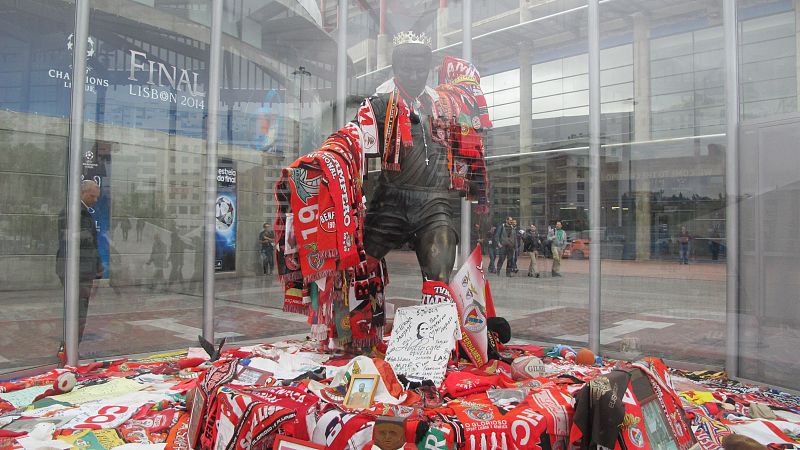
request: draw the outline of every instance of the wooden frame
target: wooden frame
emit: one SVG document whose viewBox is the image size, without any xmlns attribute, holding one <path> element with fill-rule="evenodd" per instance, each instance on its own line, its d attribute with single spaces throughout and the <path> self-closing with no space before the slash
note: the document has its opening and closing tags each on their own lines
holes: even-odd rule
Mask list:
<svg viewBox="0 0 800 450">
<path fill-rule="evenodd" d="M 352 376 L 343 404 L 345 407 L 353 409 L 367 409 L 372 405 L 375 392 L 376 392 L 379 380 L 379 375 L 361 374 Z M 365 387 L 363 390 L 360 389 L 361 385 Z"/>
<path fill-rule="evenodd" d="M 273 450 L 325 450 L 324 446 L 308 441 L 302 440 L 287 436 L 282 435 L 278 435 L 275 440 L 273 446 Z"/>
</svg>

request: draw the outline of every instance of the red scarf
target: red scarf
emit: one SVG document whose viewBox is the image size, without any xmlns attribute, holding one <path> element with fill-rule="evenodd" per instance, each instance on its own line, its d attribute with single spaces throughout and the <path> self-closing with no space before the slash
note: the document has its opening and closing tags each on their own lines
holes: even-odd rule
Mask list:
<svg viewBox="0 0 800 450">
<path fill-rule="evenodd" d="M 409 118 L 409 110 L 398 88 L 395 88 L 393 92 L 390 94 L 386 110 L 386 114 L 384 128 L 384 157 L 382 163 L 382 169 L 390 171 L 401 171 L 401 153 L 402 149 L 412 148 L 413 144 L 411 133 L 411 126 Z"/>
</svg>

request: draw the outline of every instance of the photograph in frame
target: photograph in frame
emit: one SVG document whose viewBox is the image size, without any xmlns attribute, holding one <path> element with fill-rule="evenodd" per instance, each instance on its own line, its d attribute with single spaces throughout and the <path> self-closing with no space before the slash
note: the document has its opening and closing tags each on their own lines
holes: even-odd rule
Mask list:
<svg viewBox="0 0 800 450">
<path fill-rule="evenodd" d="M 353 409 L 368 409 L 372 404 L 373 398 L 378 385 L 379 375 L 359 374 L 352 377 L 344 402 L 345 407 Z"/>
</svg>

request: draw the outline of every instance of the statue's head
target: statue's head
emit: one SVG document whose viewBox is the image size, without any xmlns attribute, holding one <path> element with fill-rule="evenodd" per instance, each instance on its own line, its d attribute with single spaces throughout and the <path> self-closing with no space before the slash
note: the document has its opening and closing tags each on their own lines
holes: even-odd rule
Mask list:
<svg viewBox="0 0 800 450">
<path fill-rule="evenodd" d="M 392 65 L 396 83 L 408 94 L 415 97 L 419 95 L 424 91 L 431 65 L 432 55 L 431 39 L 423 33 L 417 34 L 410 31 L 395 34 L 393 41 Z"/>
</svg>

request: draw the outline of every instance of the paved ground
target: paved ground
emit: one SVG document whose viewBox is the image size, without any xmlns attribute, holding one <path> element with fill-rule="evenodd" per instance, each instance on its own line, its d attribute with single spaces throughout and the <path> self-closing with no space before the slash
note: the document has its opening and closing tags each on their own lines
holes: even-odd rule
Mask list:
<svg viewBox="0 0 800 450">
<path fill-rule="evenodd" d="M 602 265 L 602 343 L 606 351 L 618 351 L 624 338 L 636 338 L 643 352 L 683 361 L 720 365 L 724 359 L 725 327 L 725 264 L 707 263 L 685 265 L 669 262 L 609 261 Z M 81 346 L 81 354 L 98 357 L 187 347 L 193 344 L 201 328 L 202 306 L 199 283 L 178 285 L 149 286 L 118 289 L 101 288 L 92 303 L 85 339 Z M 528 278 L 491 275 L 490 281 L 497 312 L 510 320 L 515 337 L 542 342 L 585 344 L 588 330 L 588 260 L 563 262 L 563 277 Z M 0 292 L 0 371 L 55 362 L 54 353 L 61 335 L 62 294 L 58 289 L 21 292 Z M 217 334 L 238 342 L 308 332 L 304 317 L 280 312 L 280 284 L 270 279 L 253 277 L 217 281 Z M 405 305 L 419 297 L 420 279 L 415 256 L 409 252 L 394 252 L 389 259 L 391 283 L 387 292 L 388 298 Z M 528 259 L 519 260 L 520 273 L 527 271 Z M 551 261 L 540 261 L 540 270 L 549 271 Z"/>
</svg>

